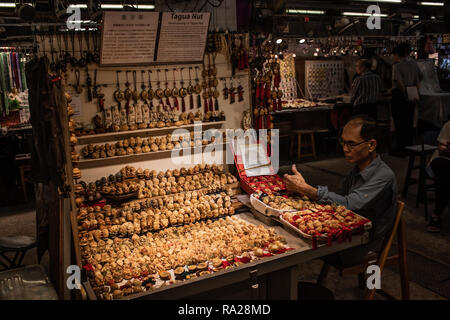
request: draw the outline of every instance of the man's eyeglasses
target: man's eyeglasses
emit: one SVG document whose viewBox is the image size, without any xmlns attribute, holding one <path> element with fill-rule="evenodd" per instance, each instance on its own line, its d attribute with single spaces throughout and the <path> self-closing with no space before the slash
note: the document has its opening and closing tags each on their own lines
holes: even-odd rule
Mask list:
<svg viewBox="0 0 450 320">
<path fill-rule="evenodd" d="M 343 149 L 345 146 L 350 150 L 351 150 L 358 146 L 371 140 L 372 139 L 368 139 L 358 143 L 350 142 L 345 141 L 340 138 L 339 138 L 338 142 L 342 147 Z"/>
</svg>

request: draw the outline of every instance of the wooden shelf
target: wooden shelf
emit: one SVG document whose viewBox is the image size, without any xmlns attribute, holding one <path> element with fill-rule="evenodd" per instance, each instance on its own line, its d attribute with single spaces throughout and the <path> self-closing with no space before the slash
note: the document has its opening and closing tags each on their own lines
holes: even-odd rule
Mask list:
<svg viewBox="0 0 450 320">
<path fill-rule="evenodd" d="M 78 141 L 77 145 L 80 145 L 92 143 L 98 143 L 111 141 L 123 139 L 134 136 L 141 136 L 139 137 L 162 135 L 170 133 L 177 129 L 186 129 L 190 131 L 194 131 L 194 124 L 188 124 L 190 125 L 175 126 L 159 128 L 143 129 L 129 131 L 111 132 L 93 135 L 77 136 Z M 216 128 L 221 128 L 225 121 L 217 121 L 215 122 L 201 122 L 202 131 L 207 129 Z"/>
<path fill-rule="evenodd" d="M 167 196 L 153 196 L 154 197 L 149 197 L 138 199 L 132 199 L 128 201 L 126 201 L 120 204 L 121 207 L 127 205 L 135 203 L 139 203 L 144 201 L 153 200 L 157 200 L 166 197 Z M 237 182 L 229 184 L 226 186 L 231 188 L 233 193 L 232 196 L 233 197 L 240 193 L 240 183 L 238 180 Z M 179 195 L 184 194 L 188 192 L 195 192 L 193 191 L 200 192 L 206 192 L 209 190 L 206 188 L 200 188 L 202 189 L 198 189 L 191 191 L 189 191 L 177 192 L 176 195 Z M 168 196 L 175 195 L 173 194 L 169 194 Z"/>
<path fill-rule="evenodd" d="M 78 162 L 78 168 L 82 169 L 100 167 L 104 166 L 121 164 L 125 164 L 129 162 L 133 162 L 160 159 L 169 158 L 173 150 L 163 150 L 165 151 L 160 151 L 129 155 L 109 157 L 105 158 L 91 159 L 83 159 Z M 173 149 L 176 150 L 183 151 L 183 156 L 185 150 L 190 150 L 192 156 L 195 148 L 182 148 L 180 149 Z M 207 146 L 211 146 L 213 144 L 207 144 L 209 145 L 202 146 L 202 153 Z M 219 143 L 213 145 L 219 146 L 223 146 L 227 143 Z M 226 152 L 226 150 L 223 151 Z"/>
</svg>

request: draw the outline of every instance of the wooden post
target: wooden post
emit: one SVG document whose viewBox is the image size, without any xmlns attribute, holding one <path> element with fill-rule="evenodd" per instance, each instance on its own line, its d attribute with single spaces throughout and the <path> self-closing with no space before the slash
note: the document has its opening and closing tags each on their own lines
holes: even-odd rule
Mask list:
<svg viewBox="0 0 450 320">
<path fill-rule="evenodd" d="M 399 225 L 397 233 L 399 258 L 400 272 L 401 285 L 402 297 L 403 300 L 410 300 L 409 279 L 408 274 L 407 259 L 406 240 L 404 230 L 405 227 L 403 218 L 402 218 Z"/>
</svg>

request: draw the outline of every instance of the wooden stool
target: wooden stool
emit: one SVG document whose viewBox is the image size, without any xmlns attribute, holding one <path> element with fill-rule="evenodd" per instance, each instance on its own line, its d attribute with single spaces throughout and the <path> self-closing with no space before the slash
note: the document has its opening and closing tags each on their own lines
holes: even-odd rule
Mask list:
<svg viewBox="0 0 450 320">
<path fill-rule="evenodd" d="M 328 129 L 311 129 L 309 130 L 294 130 L 294 132 L 297 136 L 298 145 L 297 146 L 297 159 L 299 160 L 302 158 L 311 156 L 315 159 L 317 158 L 316 154 L 315 141 L 314 135 L 315 133 L 319 133 L 328 132 Z M 302 152 L 302 148 L 309 148 L 311 151 L 308 153 Z M 302 141 L 303 136 L 304 137 L 304 141 Z"/>
<path fill-rule="evenodd" d="M 410 298 L 409 284 L 407 264 L 407 257 L 405 233 L 405 228 L 402 216 L 405 202 L 397 201 L 397 210 L 394 225 L 391 231 L 384 239 L 381 251 L 377 254 L 373 253 L 368 255 L 363 263 L 348 267 L 334 266 L 339 272 L 340 276 L 344 276 L 350 274 L 357 274 L 360 288 L 366 287 L 365 283 L 364 283 L 366 270 L 369 265 L 378 265 L 381 273 L 386 265 L 399 264 L 402 298 L 404 300 L 409 300 Z M 381 289 L 373 289 L 371 290 L 366 288 L 365 300 L 372 300 L 375 292 L 377 292 L 390 299 L 397 299 L 387 292 Z M 331 265 L 324 263 L 317 282 L 321 286 L 329 271 Z M 398 248 L 398 255 L 387 257 L 395 236 L 397 234 Z"/>
<path fill-rule="evenodd" d="M 23 165 L 19 166 L 20 175 L 22 192 L 23 192 L 24 201 L 27 202 L 28 202 L 28 198 L 26 186 L 26 182 L 25 173 L 27 172 L 31 172 L 31 166 L 29 165 Z"/>
<path fill-rule="evenodd" d="M 426 171 L 425 173 L 426 165 L 426 160 L 427 156 L 432 154 L 438 147 L 425 144 L 420 144 L 422 145 L 417 145 L 405 147 L 405 149 L 409 154 L 409 161 L 402 194 L 402 197 L 406 199 L 409 186 L 413 184 L 418 184 L 418 190 L 416 200 L 416 208 L 419 207 L 420 200 L 423 200 L 423 196 L 425 185 Z M 419 180 L 411 177 L 413 170 L 417 170 L 415 169 L 419 169 Z M 414 165 L 416 156 L 420 156 L 420 164 L 417 166 Z"/>
<path fill-rule="evenodd" d="M 0 260 L 0 263 L 4 268 L 9 269 L 20 267 L 23 259 L 27 251 L 32 248 L 36 247 L 36 242 L 34 238 L 27 236 L 5 236 L 0 238 L 0 257 L 7 263 L 5 263 Z M 14 253 L 14 257 L 12 259 L 5 254 L 10 252 Z"/>
</svg>

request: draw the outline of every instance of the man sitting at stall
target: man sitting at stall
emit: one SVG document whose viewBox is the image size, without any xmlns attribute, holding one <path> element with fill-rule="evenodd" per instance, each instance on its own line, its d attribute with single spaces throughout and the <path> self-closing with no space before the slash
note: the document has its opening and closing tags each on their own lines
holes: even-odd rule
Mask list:
<svg viewBox="0 0 450 320">
<path fill-rule="evenodd" d="M 369 244 L 345 250 L 332 257 L 331 263 L 337 263 L 343 266 L 353 265 L 362 262 L 368 251 L 380 249 L 384 235 L 391 230 L 395 217 L 395 208 L 397 196 L 397 185 L 395 176 L 393 172 L 380 157 L 376 152 L 377 143 L 376 136 L 376 125 L 373 119 L 361 115 L 353 118 L 347 123 L 343 129 L 340 141 L 347 161 L 355 165 L 352 171 L 346 176 L 340 193 L 330 192 L 326 186 L 314 187 L 307 183 L 302 175 L 297 170 L 295 165 L 292 166 L 293 175 L 284 175 L 288 190 L 308 196 L 310 199 L 326 203 L 335 203 L 343 206 L 371 220 L 373 227 L 370 233 Z"/>
</svg>

